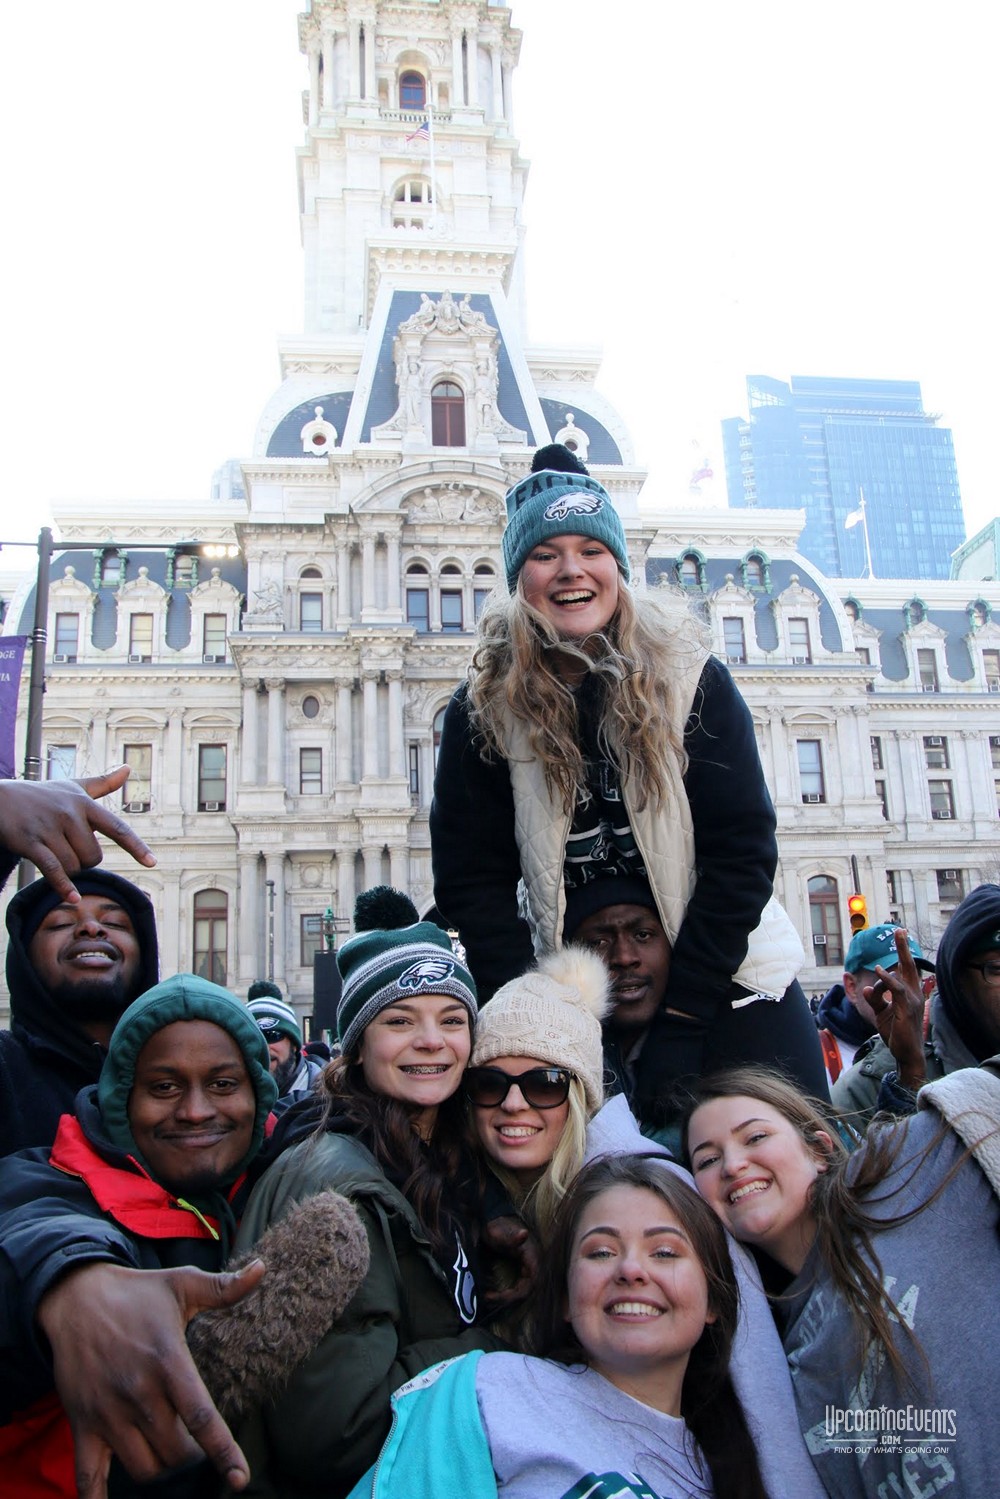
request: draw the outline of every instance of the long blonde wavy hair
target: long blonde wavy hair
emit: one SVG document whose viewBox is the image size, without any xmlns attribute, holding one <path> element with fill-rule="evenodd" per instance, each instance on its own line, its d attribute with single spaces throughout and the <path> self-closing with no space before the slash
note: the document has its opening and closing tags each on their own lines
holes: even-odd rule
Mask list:
<svg viewBox="0 0 1000 1499">
<path fill-rule="evenodd" d="M 678 666 L 686 668 L 707 655 L 709 633 L 680 590 L 664 589 L 638 596 L 620 582 L 618 608 L 604 632 L 577 643 L 560 637 L 554 626 L 524 600 L 519 580 L 517 592 L 509 597 L 497 593 L 488 602 L 479 622 L 479 641 L 469 669 L 469 702 L 473 729 L 483 758 L 509 758 L 505 724 L 511 715 L 526 724 L 531 751 L 543 769 L 547 786 L 571 811 L 586 780 L 575 695 L 560 669 L 567 660 L 606 682 L 605 706 L 599 732 L 601 747 L 636 792 L 636 805 L 642 809 L 651 799 L 659 808 L 667 801 L 671 783 L 686 770 L 682 715 L 677 712 Z"/>
</svg>

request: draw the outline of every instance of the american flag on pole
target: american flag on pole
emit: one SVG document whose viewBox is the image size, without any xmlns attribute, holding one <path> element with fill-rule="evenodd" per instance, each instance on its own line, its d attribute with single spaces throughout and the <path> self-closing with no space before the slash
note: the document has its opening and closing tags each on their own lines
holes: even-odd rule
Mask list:
<svg viewBox="0 0 1000 1499">
<path fill-rule="evenodd" d="M 429 120 L 425 117 L 415 132 L 406 136 L 406 143 L 408 144 L 416 140 L 429 140 L 430 136 Z"/>
</svg>

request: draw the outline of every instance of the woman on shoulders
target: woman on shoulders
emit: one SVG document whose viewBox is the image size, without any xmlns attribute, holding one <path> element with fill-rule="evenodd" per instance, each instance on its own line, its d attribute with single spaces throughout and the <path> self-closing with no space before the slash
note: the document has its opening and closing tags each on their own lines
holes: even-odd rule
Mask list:
<svg viewBox="0 0 1000 1499">
<path fill-rule="evenodd" d="M 625 531 L 608 494 L 569 451 L 555 444 L 537 452 L 531 473 L 510 491 L 503 549 L 510 596 L 486 606 L 468 681 L 455 693 L 445 716 L 430 821 L 437 907 L 458 929 L 484 997 L 525 968 L 533 953 L 557 949 L 566 938 L 567 912 L 582 899 L 594 911 L 599 881 L 648 880 L 673 954 L 667 990 L 637 1062 L 637 1102 L 642 1117 L 672 1079 L 704 1073 L 739 1031 L 739 1055 L 758 1060 L 780 1058 L 807 1086 L 824 1089 L 824 1070 L 812 1018 L 795 976 L 803 957 L 800 940 L 772 894 L 777 855 L 774 812 L 762 774 L 751 718 L 726 669 L 709 654 L 704 630 L 684 600 L 669 593 L 631 593 Z M 518 906 L 521 881 L 528 911 Z"/>
</svg>

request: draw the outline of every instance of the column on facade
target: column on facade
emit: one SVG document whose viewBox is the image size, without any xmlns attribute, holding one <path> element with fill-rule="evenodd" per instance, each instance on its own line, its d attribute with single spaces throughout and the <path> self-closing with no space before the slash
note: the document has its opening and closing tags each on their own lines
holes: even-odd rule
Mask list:
<svg viewBox="0 0 1000 1499">
<path fill-rule="evenodd" d="M 184 807 L 186 790 L 190 785 L 194 794 L 194 805 L 197 805 L 197 778 L 198 774 L 197 755 L 193 756 L 193 782 L 183 775 L 183 710 L 178 708 L 170 711 L 167 720 L 164 748 L 164 759 L 162 784 L 166 787 L 175 787 L 180 788 L 176 806 L 178 810 Z"/>
<path fill-rule="evenodd" d="M 390 777 L 403 778 L 406 774 L 404 751 L 402 669 L 387 671 L 388 685 L 389 740 L 389 773 Z"/>
<path fill-rule="evenodd" d="M 285 883 L 285 858 L 283 850 L 266 853 L 266 879 L 274 883 L 274 980 L 283 988 L 285 987 L 286 963 L 286 929 L 287 925 L 285 913 L 286 896 Z"/>
<path fill-rule="evenodd" d="M 241 988 L 246 987 L 265 970 L 257 940 L 261 929 L 260 913 L 259 854 L 254 850 L 240 849 L 238 856 L 237 878 L 238 884 L 237 898 L 238 909 L 236 968 L 238 982 Z"/>
<path fill-rule="evenodd" d="M 922 739 L 912 730 L 904 730 L 897 733 L 896 740 L 900 763 L 900 777 L 895 796 L 890 792 L 892 810 L 898 814 L 900 804 L 898 796 L 902 796 L 901 806 L 907 811 L 907 821 L 916 820 L 926 821 L 927 815 L 924 811 L 928 804 L 928 795 L 926 781 L 926 767 L 923 757 Z"/>
<path fill-rule="evenodd" d="M 452 34 L 453 100 L 456 106 L 464 105 L 466 101 L 463 74 L 463 51 L 462 47 L 463 35 L 463 30 L 459 26 Z"/>
<path fill-rule="evenodd" d="M 175 868 L 170 878 L 164 878 L 159 896 L 155 902 L 157 910 L 157 935 L 161 970 L 190 971 L 193 967 L 194 934 L 193 911 L 193 891 L 189 886 L 185 895 L 187 908 L 182 917 L 180 871 Z"/>
<path fill-rule="evenodd" d="M 861 800 L 865 797 L 868 784 L 864 768 L 870 761 L 870 754 L 866 762 L 858 731 L 859 720 L 852 711 L 846 708 L 836 713 L 835 722 L 836 747 L 835 766 L 836 773 L 840 780 L 839 797 L 842 804 Z M 835 800 L 829 792 L 836 788 L 828 787 L 827 801 Z"/>
<path fill-rule="evenodd" d="M 369 889 L 381 883 L 381 863 L 382 851 L 381 846 L 373 846 L 367 843 L 362 850 L 364 873 L 365 889 Z"/>
<path fill-rule="evenodd" d="M 776 720 L 768 714 L 765 731 L 769 740 L 773 770 L 773 797 L 776 805 L 788 805 L 792 799 L 791 759 L 795 752 L 793 743 L 789 730 L 791 725 L 786 718 L 780 719 L 784 732 L 780 734 L 776 733 Z"/>
<path fill-rule="evenodd" d="M 364 24 L 365 90 L 365 97 L 368 102 L 377 102 L 376 64 L 375 53 L 376 24 L 374 10 L 365 20 Z"/>
<path fill-rule="evenodd" d="M 355 897 L 354 880 L 354 858 L 342 853 L 337 854 L 337 902 L 335 914 L 349 925 L 352 921 Z M 346 939 L 348 927 L 340 927 L 337 935 L 338 945 Z"/>
<path fill-rule="evenodd" d="M 504 105 L 504 115 L 510 130 L 513 132 L 512 90 L 512 70 L 508 62 L 504 62 L 502 68 L 502 82 Z"/>
<path fill-rule="evenodd" d="M 389 532 L 386 536 L 387 562 L 387 608 L 395 613 L 402 610 L 401 592 L 400 538 L 397 533 Z"/>
<path fill-rule="evenodd" d="M 961 744 L 961 760 L 955 757 L 952 763 L 956 773 L 953 778 L 958 792 L 956 810 L 957 815 L 967 814 L 970 808 L 974 817 L 985 818 L 994 824 L 996 819 L 996 804 L 992 766 L 983 752 L 984 738 L 981 730 L 966 729 L 953 736 Z"/>
<path fill-rule="evenodd" d="M 353 680 L 349 678 L 338 678 L 336 682 L 337 693 L 336 716 L 336 780 L 338 784 L 350 783 L 353 779 L 352 770 L 353 753 L 352 696 Z"/>
<path fill-rule="evenodd" d="M 316 46 L 311 46 L 308 57 L 309 67 L 309 87 L 308 120 L 310 127 L 315 126 L 318 122 L 320 103 L 320 52 Z"/>
<path fill-rule="evenodd" d="M 328 110 L 335 108 L 334 56 L 335 44 L 335 31 L 332 25 L 325 25 L 322 34 L 323 82 L 323 92 L 322 107 Z"/>
<path fill-rule="evenodd" d="M 379 672 L 374 669 L 368 669 L 363 672 L 363 742 L 362 775 L 365 780 L 378 775 L 378 705 L 377 701 Z"/>
<path fill-rule="evenodd" d="M 490 55 L 492 75 L 492 115 L 493 121 L 498 123 L 504 118 L 503 102 L 502 61 L 500 41 L 493 41 L 490 46 Z"/>
<path fill-rule="evenodd" d="M 390 883 L 394 889 L 407 891 L 409 886 L 409 857 L 407 847 L 403 846 L 390 846 L 389 852 L 390 862 Z"/>
<path fill-rule="evenodd" d="M 92 768 L 85 773 L 101 773 L 110 761 L 107 749 L 108 729 L 108 718 L 107 709 L 95 713 L 90 726 L 90 743 Z M 125 794 L 127 800 L 127 786 Z M 78 769 L 77 774 L 82 773 Z"/>
<path fill-rule="evenodd" d="M 272 785 L 284 785 L 284 691 L 285 685 L 283 679 L 269 679 L 266 683 L 268 697 L 267 784 Z"/>
<path fill-rule="evenodd" d="M 348 74 L 348 85 L 349 97 L 353 99 L 359 98 L 361 93 L 360 52 L 360 23 L 355 19 L 350 19 L 348 23 L 349 51 Z"/>
<path fill-rule="evenodd" d="M 249 684 L 245 683 L 242 692 L 243 714 L 242 733 L 241 784 L 248 786 L 256 785 L 258 772 L 258 697 L 256 683 Z"/>
<path fill-rule="evenodd" d="M 468 103 L 471 108 L 479 107 L 478 48 L 478 30 L 474 22 L 466 32 L 467 50 Z"/>
<path fill-rule="evenodd" d="M 350 544 L 345 540 L 337 551 L 337 589 L 338 593 L 337 610 L 337 617 L 339 625 L 349 623 L 351 619 L 350 558 Z"/>
<path fill-rule="evenodd" d="M 362 595 L 361 606 L 363 619 L 366 611 L 376 607 L 375 554 L 376 538 L 374 533 L 365 532 L 362 536 Z"/>
</svg>

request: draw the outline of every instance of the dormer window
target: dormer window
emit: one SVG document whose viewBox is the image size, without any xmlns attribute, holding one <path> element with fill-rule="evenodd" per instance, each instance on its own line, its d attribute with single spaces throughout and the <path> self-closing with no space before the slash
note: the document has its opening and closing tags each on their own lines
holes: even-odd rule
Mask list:
<svg viewBox="0 0 1000 1499">
<path fill-rule="evenodd" d="M 400 75 L 399 86 L 400 110 L 423 110 L 426 106 L 426 81 L 421 74 L 413 70 L 409 70 Z"/>
<path fill-rule="evenodd" d="M 437 447 L 464 447 L 466 440 L 465 413 L 465 396 L 460 386 L 452 381 L 442 381 L 434 386 L 431 397 L 432 419 L 432 444 Z"/>
</svg>

